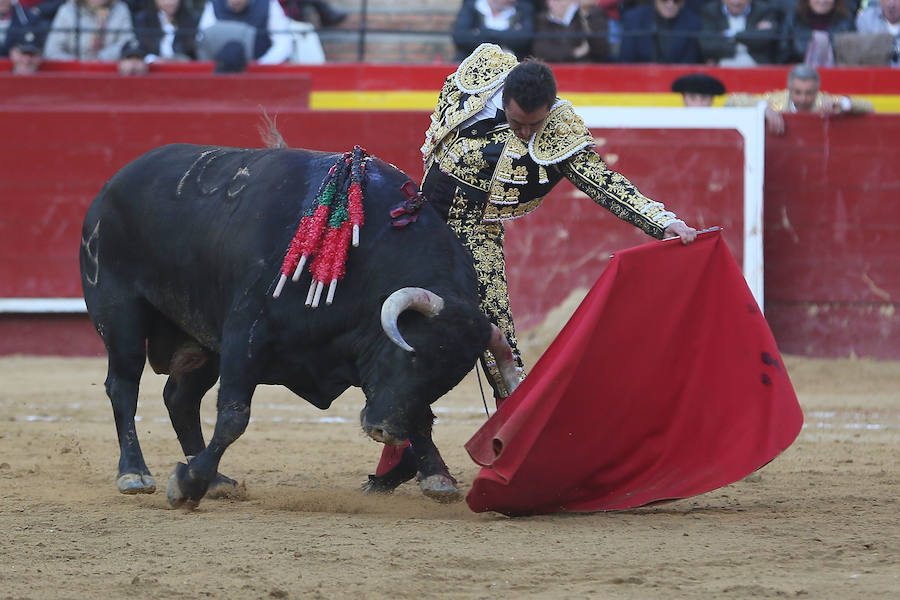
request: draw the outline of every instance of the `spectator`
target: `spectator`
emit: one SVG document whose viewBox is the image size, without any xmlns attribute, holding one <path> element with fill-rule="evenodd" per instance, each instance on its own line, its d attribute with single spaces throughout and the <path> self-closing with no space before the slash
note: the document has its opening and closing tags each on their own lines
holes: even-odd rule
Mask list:
<svg viewBox="0 0 900 600">
<path fill-rule="evenodd" d="M 481 43 L 492 43 L 512 52 L 521 59 L 530 53 L 534 29 L 534 14 L 532 0 L 464 0 L 456 19 L 453 30 L 453 40 L 457 50 L 457 60 L 461 60 L 471 54 Z"/>
<path fill-rule="evenodd" d="M 647 62 L 668 63 L 697 63 L 701 61 L 700 47 L 697 39 L 701 26 L 699 17 L 684 6 L 685 0 L 653 0 L 653 4 L 639 5 L 629 10 L 622 16 L 623 36 L 620 58 L 622 62 L 635 63 Z"/>
<path fill-rule="evenodd" d="M 730 94 L 726 100 L 725 106 L 755 106 L 761 99 L 767 103 L 765 116 L 768 132 L 780 135 L 784 133 L 784 121 L 780 113 L 815 112 L 821 115 L 866 114 L 874 112 L 874 107 L 868 100 L 854 98 L 849 96 L 833 95 L 820 91 L 820 78 L 815 68 L 804 64 L 799 64 L 792 68 L 788 77 L 788 89 L 769 92 L 761 96 L 745 94 Z"/>
<path fill-rule="evenodd" d="M 279 0 L 282 7 L 287 17 L 295 21 L 310 22 L 309 13 L 311 8 L 317 15 L 319 24 L 323 27 L 331 27 L 339 25 L 347 18 L 348 14 L 345 12 L 334 8 L 327 2 L 323 0 Z"/>
<path fill-rule="evenodd" d="M 39 20 L 46 29 L 48 29 L 59 7 L 66 0 L 18 0 L 18 4 L 20 5 Z"/>
<path fill-rule="evenodd" d="M 893 51 L 891 57 L 891 66 L 896 67 L 900 66 L 900 0 L 881 0 L 880 3 L 872 0 L 867 7 L 856 16 L 856 27 L 859 32 L 865 34 L 891 34 L 894 39 Z"/>
<path fill-rule="evenodd" d="M 189 60 L 196 59 L 196 37 L 199 19 L 183 0 L 145 0 L 145 7 L 135 18 L 135 30 L 141 49 L 145 52 L 147 61 L 152 62 L 160 59 L 167 60 Z"/>
<path fill-rule="evenodd" d="M 146 54 L 137 40 L 132 40 L 124 44 L 118 64 L 118 74 L 126 76 L 138 76 L 147 74 L 150 70 L 145 60 Z"/>
<path fill-rule="evenodd" d="M 117 61 L 125 44 L 134 38 L 131 15 L 127 5 L 118 0 L 67 0 L 56 13 L 44 48 L 44 58 L 51 60 L 84 60 Z"/>
<path fill-rule="evenodd" d="M 547 0 L 548 8 L 537 17 L 535 28 L 536 34 L 533 49 L 534 56 L 548 62 L 604 62 L 609 55 L 608 32 L 608 22 L 606 14 L 593 0 Z M 544 33 L 549 37 L 540 37 Z"/>
<path fill-rule="evenodd" d="M 24 30 L 35 29 L 37 25 L 37 18 L 29 11 L 15 0 L 0 0 L 0 56 L 7 57 L 13 44 L 20 41 L 20 36 L 16 30 Z"/>
<path fill-rule="evenodd" d="M 200 55 L 201 48 L 209 48 L 213 58 L 224 47 L 224 43 L 230 40 L 237 40 L 240 36 L 233 33 L 234 28 L 216 28 L 219 23 L 241 24 L 253 30 L 252 45 L 249 57 L 261 64 L 279 64 L 288 60 L 292 51 L 292 40 L 289 31 L 290 22 L 277 0 L 208 0 L 199 22 L 199 28 L 205 40 L 201 40 L 201 46 L 198 50 L 199 58 L 210 58 Z"/>
<path fill-rule="evenodd" d="M 671 88 L 673 92 L 682 94 L 683 104 L 687 107 L 710 107 L 716 96 L 725 94 L 725 85 L 718 79 L 703 73 L 693 73 L 679 77 L 673 81 Z"/>
<path fill-rule="evenodd" d="M 783 29 L 779 62 L 786 63 L 804 62 L 812 66 L 833 66 L 835 62 L 831 35 L 836 33 L 854 31 L 855 25 L 844 0 L 797 0 L 796 10 L 787 16 Z"/>
<path fill-rule="evenodd" d="M 225 43 L 221 50 L 216 55 L 214 72 L 220 74 L 232 74 L 244 72 L 247 66 L 247 55 L 243 45 L 239 42 L 231 40 Z"/>
<path fill-rule="evenodd" d="M 39 33 L 29 28 L 20 27 L 7 32 L 6 43 L 12 65 L 12 75 L 27 75 L 36 73 L 39 69 L 42 62 L 41 42 Z"/>
<path fill-rule="evenodd" d="M 782 23 L 780 10 L 764 0 L 717 0 L 705 5 L 701 13 L 701 36 L 699 41 L 704 60 L 721 66 L 738 67 L 776 63 L 778 56 L 778 41 Z"/>
</svg>

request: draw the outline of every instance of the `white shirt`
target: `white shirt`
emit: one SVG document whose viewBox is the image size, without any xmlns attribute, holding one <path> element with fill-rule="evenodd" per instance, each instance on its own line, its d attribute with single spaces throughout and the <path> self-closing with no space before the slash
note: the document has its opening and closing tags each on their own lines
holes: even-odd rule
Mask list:
<svg viewBox="0 0 900 600">
<path fill-rule="evenodd" d="M 269 0 L 269 7 L 267 27 L 271 43 L 270 48 L 256 61 L 260 64 L 279 64 L 288 60 L 292 51 L 292 39 L 288 30 L 290 22 L 281 6 L 277 0 Z M 217 21 L 212 3 L 207 2 L 205 6 L 197 28 L 201 31 L 211 26 Z"/>
<path fill-rule="evenodd" d="M 465 121 L 460 125 L 460 129 L 465 128 L 479 121 L 494 118 L 496 115 L 497 111 L 502 109 L 502 97 L 503 85 L 490 97 L 485 107 L 477 113 Z"/>
<path fill-rule="evenodd" d="M 476 0 L 474 8 L 483 15 L 485 27 L 490 29 L 504 31 L 510 28 L 512 18 L 516 15 L 516 10 L 514 6 L 506 9 L 495 16 L 491 8 L 486 0 Z"/>
<path fill-rule="evenodd" d="M 164 58 L 172 58 L 174 55 L 174 50 L 173 46 L 175 37 L 175 26 L 170 22 L 164 11 L 159 11 L 158 14 L 163 35 L 159 46 L 160 56 Z"/>
<path fill-rule="evenodd" d="M 569 5 L 565 14 L 562 19 L 557 18 L 548 12 L 547 16 L 549 21 L 566 27 L 570 24 L 578 9 L 579 5 L 575 3 Z"/>
</svg>

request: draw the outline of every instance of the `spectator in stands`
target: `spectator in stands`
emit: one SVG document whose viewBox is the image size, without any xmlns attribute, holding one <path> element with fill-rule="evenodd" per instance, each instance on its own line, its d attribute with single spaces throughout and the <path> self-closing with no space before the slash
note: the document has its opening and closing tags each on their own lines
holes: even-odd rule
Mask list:
<svg viewBox="0 0 900 600">
<path fill-rule="evenodd" d="M 5 43 L 8 49 L 10 60 L 12 64 L 12 75 L 27 75 L 36 73 L 40 68 L 42 61 L 42 56 L 40 32 L 29 28 L 20 27 L 7 32 Z"/>
<path fill-rule="evenodd" d="M 858 32 L 871 35 L 890 34 L 894 39 L 893 51 L 891 57 L 891 66 L 900 68 L 900 0 L 882 0 L 878 2 L 871 0 L 867 7 L 856 16 L 856 27 Z"/>
<path fill-rule="evenodd" d="M 32 15 L 38 19 L 46 29 L 48 29 L 59 7 L 66 0 L 18 0 L 18 4 L 28 11 Z"/>
<path fill-rule="evenodd" d="M 609 52 L 608 35 L 608 22 L 605 10 L 601 9 L 594 0 L 547 0 L 547 9 L 539 14 L 535 27 L 536 36 L 533 46 L 533 56 L 548 62 L 602 62 L 607 60 Z M 541 37 L 542 33 L 548 37 Z"/>
<path fill-rule="evenodd" d="M 129 41 L 135 39 L 130 11 L 125 3 L 118 0 L 67 0 L 56 13 L 44 49 L 44 58 L 51 60 L 84 60 L 115 61 L 119 59 L 123 46 Z"/>
<path fill-rule="evenodd" d="M 453 30 L 453 40 L 457 50 L 457 60 L 461 60 L 470 54 L 482 43 L 494 43 L 511 52 L 521 59 L 530 53 L 534 30 L 534 14 L 532 0 L 464 0 L 456 19 Z"/>
<path fill-rule="evenodd" d="M 715 97 L 726 93 L 725 86 L 719 79 L 703 73 L 693 73 L 676 78 L 673 82 L 671 88 L 673 92 L 682 94 L 683 104 L 687 107 L 710 107 L 713 103 Z"/>
<path fill-rule="evenodd" d="M 704 5 L 701 14 L 701 36 L 699 41 L 704 60 L 713 64 L 732 67 L 753 66 L 759 64 L 771 64 L 777 62 L 779 35 L 782 25 L 781 12 L 777 7 L 763 0 L 718 0 Z"/>
<path fill-rule="evenodd" d="M 154 62 L 158 60 L 189 60 L 196 59 L 196 37 L 199 19 L 182 0 L 145 0 L 145 7 L 135 18 L 135 33 L 148 62 Z"/>
<path fill-rule="evenodd" d="M 220 23 L 243 24 L 245 29 L 252 29 L 250 58 L 261 64 L 281 64 L 289 59 L 292 49 L 292 40 L 289 31 L 290 22 L 277 0 L 208 0 L 199 22 L 199 28 L 203 38 L 200 42 L 202 48 L 209 46 L 214 59 L 228 41 L 240 39 L 241 35 L 236 35 L 233 27 L 217 28 Z"/>
<path fill-rule="evenodd" d="M 620 56 L 621 62 L 636 63 L 648 62 L 667 63 L 700 63 L 701 57 L 698 36 L 701 26 L 699 17 L 684 6 L 685 0 L 653 0 L 652 4 L 639 5 L 627 11 L 622 17 L 623 35 Z"/>
<path fill-rule="evenodd" d="M 131 40 L 123 47 L 118 64 L 118 74 L 125 76 L 137 76 L 146 75 L 149 71 L 149 66 L 145 60 L 146 54 L 137 40 Z"/>
<path fill-rule="evenodd" d="M 12 45 L 13 41 L 19 41 L 20 36 L 18 35 L 17 30 L 33 30 L 37 28 L 37 19 L 34 14 L 21 5 L 15 0 L 0 0 L 0 56 L 4 57 L 9 56 L 9 51 Z"/>
<path fill-rule="evenodd" d="M 820 91 L 820 78 L 815 68 L 804 64 L 800 64 L 793 67 L 789 73 L 787 89 L 769 92 L 760 96 L 745 94 L 731 94 L 727 98 L 724 106 L 755 106 L 761 99 L 767 102 L 765 117 L 768 132 L 780 135 L 785 131 L 782 113 L 813 112 L 823 115 L 866 114 L 874 112 L 874 107 L 868 100 L 839 95 L 834 95 Z"/>
<path fill-rule="evenodd" d="M 310 10 L 314 11 L 317 15 L 319 24 L 323 27 L 331 27 L 339 25 L 348 17 L 348 13 L 334 8 L 327 2 L 323 0 L 279 0 L 288 18 L 298 21 L 310 22 L 309 14 Z"/>
<path fill-rule="evenodd" d="M 812 66 L 831 66 L 835 65 L 832 37 L 835 33 L 855 31 L 854 20 L 847 8 L 846 0 L 797 0 L 796 10 L 788 15 L 785 21 L 779 55 L 779 62 L 786 63 L 803 62 Z"/>
</svg>

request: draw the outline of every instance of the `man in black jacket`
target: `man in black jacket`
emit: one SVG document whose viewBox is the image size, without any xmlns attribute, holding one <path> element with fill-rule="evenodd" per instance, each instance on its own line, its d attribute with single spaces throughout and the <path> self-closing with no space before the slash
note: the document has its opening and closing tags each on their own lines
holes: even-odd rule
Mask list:
<svg viewBox="0 0 900 600">
<path fill-rule="evenodd" d="M 781 13 L 776 7 L 762 0 L 722 0 L 705 4 L 701 14 L 701 29 L 700 46 L 704 60 L 716 63 L 721 66 L 752 66 L 758 64 L 775 64 L 778 44 L 778 34 L 781 22 Z"/>
</svg>

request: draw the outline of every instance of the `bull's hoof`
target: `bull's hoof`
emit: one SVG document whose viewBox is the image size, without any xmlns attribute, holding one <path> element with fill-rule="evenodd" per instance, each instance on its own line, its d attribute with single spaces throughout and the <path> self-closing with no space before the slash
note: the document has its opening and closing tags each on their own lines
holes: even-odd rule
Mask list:
<svg viewBox="0 0 900 600">
<path fill-rule="evenodd" d="M 180 481 L 186 473 L 188 466 L 184 463 L 178 463 L 168 478 L 166 490 L 167 498 L 170 505 L 174 508 L 178 508 L 183 507 L 189 509 L 194 509 L 198 505 L 198 501 L 187 497 L 181 488 Z"/>
<path fill-rule="evenodd" d="M 144 494 L 153 494 L 156 490 L 156 484 L 154 479 L 150 474 L 145 475 L 133 473 L 127 473 L 119 476 L 116 482 L 117 487 L 120 493 L 129 495 Z"/>
<path fill-rule="evenodd" d="M 246 496 L 244 487 L 240 485 L 237 481 L 221 474 L 217 473 L 216 477 L 210 485 L 204 497 L 212 499 L 233 498 L 239 499 Z"/>
<path fill-rule="evenodd" d="M 363 494 L 391 494 L 400 485 L 412 479 L 416 476 L 417 469 L 415 459 L 410 448 L 408 446 L 402 453 L 401 460 L 389 471 L 382 475 L 369 475 L 367 481 L 363 484 L 362 488 Z"/>
<path fill-rule="evenodd" d="M 419 485 L 421 490 L 425 496 L 441 503 L 454 503 L 462 500 L 462 495 L 459 491 L 453 478 L 442 474 L 435 474 L 419 480 Z"/>
</svg>

